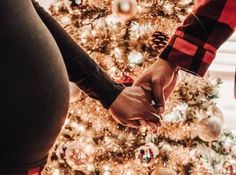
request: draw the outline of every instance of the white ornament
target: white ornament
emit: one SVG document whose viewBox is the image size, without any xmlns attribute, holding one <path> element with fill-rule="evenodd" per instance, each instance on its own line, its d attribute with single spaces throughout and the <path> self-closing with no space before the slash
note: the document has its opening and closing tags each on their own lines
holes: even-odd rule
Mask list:
<svg viewBox="0 0 236 175">
<path fill-rule="evenodd" d="M 82 0 L 75 0 L 75 3 L 78 5 L 82 5 Z"/>
<path fill-rule="evenodd" d="M 132 64 L 139 65 L 143 63 L 144 59 L 143 54 L 137 51 L 133 51 L 129 53 L 128 58 L 129 63 Z"/>
<path fill-rule="evenodd" d="M 137 1 L 135 0 L 114 0 L 113 2 L 113 6 L 112 8 L 114 15 L 118 16 L 120 19 L 124 20 L 128 20 L 134 17 L 137 11 Z"/>
</svg>

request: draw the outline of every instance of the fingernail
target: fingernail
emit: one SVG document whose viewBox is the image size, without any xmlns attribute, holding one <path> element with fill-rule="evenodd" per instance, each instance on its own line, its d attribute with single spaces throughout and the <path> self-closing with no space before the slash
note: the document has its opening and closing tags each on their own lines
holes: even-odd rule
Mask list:
<svg viewBox="0 0 236 175">
<path fill-rule="evenodd" d="M 165 112 L 164 111 L 164 107 L 159 107 L 160 114 L 161 113 Z"/>
</svg>

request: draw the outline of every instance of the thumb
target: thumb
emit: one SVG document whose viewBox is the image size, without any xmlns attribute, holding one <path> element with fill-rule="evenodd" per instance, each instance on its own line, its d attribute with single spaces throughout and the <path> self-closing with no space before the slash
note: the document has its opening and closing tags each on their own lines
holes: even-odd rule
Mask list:
<svg viewBox="0 0 236 175">
<path fill-rule="evenodd" d="M 154 84 L 153 82 L 152 89 L 153 95 L 154 97 L 156 110 L 160 113 L 163 113 L 165 108 L 165 100 L 163 86 L 159 83 L 155 82 Z"/>
</svg>

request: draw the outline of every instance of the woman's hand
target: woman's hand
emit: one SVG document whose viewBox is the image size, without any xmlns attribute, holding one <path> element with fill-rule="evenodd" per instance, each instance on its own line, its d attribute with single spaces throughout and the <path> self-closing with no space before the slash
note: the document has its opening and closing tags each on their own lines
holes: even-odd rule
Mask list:
<svg viewBox="0 0 236 175">
<path fill-rule="evenodd" d="M 119 123 L 127 126 L 136 127 L 140 127 L 141 125 L 140 121 L 146 121 L 157 124 L 156 125 L 156 126 L 160 124 L 160 117 L 156 114 L 156 110 L 155 109 L 151 104 L 151 97 L 149 93 L 141 87 L 139 86 L 134 86 L 130 87 L 126 87 L 116 99 L 112 104 L 110 108 L 109 109 L 114 119 Z M 154 129 L 155 126 L 150 126 Z"/>
</svg>

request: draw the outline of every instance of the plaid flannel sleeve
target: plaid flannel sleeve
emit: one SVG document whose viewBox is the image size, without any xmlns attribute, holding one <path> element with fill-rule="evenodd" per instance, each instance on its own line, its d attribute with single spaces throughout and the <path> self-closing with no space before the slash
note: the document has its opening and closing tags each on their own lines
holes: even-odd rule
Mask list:
<svg viewBox="0 0 236 175">
<path fill-rule="evenodd" d="M 160 59 L 161 58 L 188 71 L 195 73 L 203 77 L 209 66 L 215 57 L 216 52 L 223 42 L 225 42 L 234 31 L 236 28 L 236 0 L 198 0 L 196 3 L 192 13 L 188 15 L 184 22 L 176 31 L 165 48 L 160 55 Z"/>
</svg>

